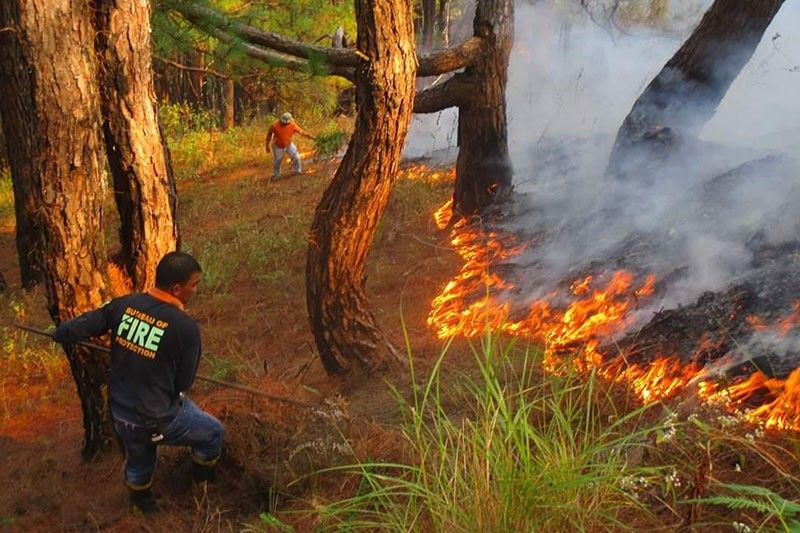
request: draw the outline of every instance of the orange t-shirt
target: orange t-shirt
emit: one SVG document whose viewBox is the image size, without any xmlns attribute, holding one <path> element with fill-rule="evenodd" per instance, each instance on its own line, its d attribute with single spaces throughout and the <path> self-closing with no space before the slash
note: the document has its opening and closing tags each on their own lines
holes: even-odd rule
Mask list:
<svg viewBox="0 0 800 533">
<path fill-rule="evenodd" d="M 293 121 L 287 124 L 283 124 L 279 121 L 277 121 L 269 128 L 269 133 L 273 133 L 275 136 L 275 144 L 280 148 L 287 148 L 291 142 L 293 135 L 301 129 Z"/>
</svg>

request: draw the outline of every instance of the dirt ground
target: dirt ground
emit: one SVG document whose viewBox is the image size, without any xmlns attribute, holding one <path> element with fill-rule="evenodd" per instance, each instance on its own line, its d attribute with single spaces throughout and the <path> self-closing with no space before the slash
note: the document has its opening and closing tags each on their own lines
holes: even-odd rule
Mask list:
<svg viewBox="0 0 800 533">
<path fill-rule="evenodd" d="M 51 344 L 12 329 L 13 320 L 43 327 L 49 323 L 41 290 L 20 291 L 13 231 L 0 232 L 0 268 L 10 285 L 0 297 L 4 362 L 10 365 L 1 384 L 5 410 L 0 415 L 0 498 L 0 529 L 26 531 L 80 530 L 147 531 L 241 530 L 258 523 L 258 513 L 272 506 L 280 510 L 313 507 L 315 495 L 345 488 L 316 486 L 302 476 L 330 464 L 353 462 L 353 456 L 390 457 L 401 453 L 395 428 L 396 402 L 386 384 L 392 382 L 402 388 L 408 379 L 402 363 L 377 379 L 353 381 L 327 377 L 320 365 L 306 318 L 304 278 L 305 238 L 315 207 L 335 169 L 335 160 L 310 163 L 305 174 L 267 180 L 267 164 L 241 168 L 179 184 L 184 246 L 200 258 L 209 281 L 189 307 L 203 328 L 205 358 L 199 372 L 316 405 L 313 409 L 296 407 L 198 381 L 191 392 L 195 401 L 225 422 L 227 447 L 217 483 L 200 492 L 189 481 L 190 458 L 184 449 L 161 449 L 154 487 L 163 510 L 156 519 L 129 513 L 122 478 L 123 456 L 115 446 L 90 463 L 81 461 L 82 417 L 68 366 Z M 457 255 L 446 247 L 446 234 L 436 229 L 431 218 L 432 208 L 446 201 L 451 185 L 412 183 L 399 184 L 379 231 L 367 270 L 369 293 L 376 317 L 396 347 L 405 347 L 401 316 L 413 349 L 414 363 L 423 366 L 437 355 L 441 345 L 425 324 L 429 303 L 459 266 Z M 18 362 L 12 352 L 22 349 L 52 353 L 46 369 Z M 268 228 L 255 244 L 264 252 L 255 262 L 248 247 L 259 228 Z"/>
</svg>

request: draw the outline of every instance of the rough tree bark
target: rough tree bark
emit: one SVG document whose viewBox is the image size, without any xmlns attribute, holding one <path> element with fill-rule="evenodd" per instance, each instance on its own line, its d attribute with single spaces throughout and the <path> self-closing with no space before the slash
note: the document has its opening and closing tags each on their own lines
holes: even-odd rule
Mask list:
<svg viewBox="0 0 800 533">
<path fill-rule="evenodd" d="M 36 206 L 31 190 L 39 187 L 39 176 L 36 162 L 30 157 L 36 150 L 34 129 L 36 122 L 33 94 L 30 89 L 19 90 L 33 86 L 32 72 L 25 66 L 30 59 L 23 48 L 24 44 L 18 34 L 19 4 L 2 2 L 0 6 L 0 28 L 9 28 L 0 33 L 0 102 L 0 115 L 5 133 L 6 151 L 13 178 L 13 189 L 16 221 L 16 237 L 21 283 L 24 288 L 30 288 L 42 281 L 41 249 L 42 231 L 36 220 Z"/>
<path fill-rule="evenodd" d="M 513 171 L 508 151 L 506 105 L 505 95 L 509 58 L 513 42 L 514 23 L 513 0 L 482 0 L 477 3 L 474 21 L 474 35 L 482 39 L 484 43 L 474 62 L 463 73 L 454 75 L 462 85 L 467 79 L 469 88 L 464 102 L 459 107 L 458 137 L 459 141 L 459 151 L 456 166 L 456 180 L 454 196 L 454 212 L 466 216 L 478 214 L 497 198 L 510 192 Z"/>
<path fill-rule="evenodd" d="M 416 64 L 410 0 L 356 0 L 356 12 L 358 28 L 357 48 L 370 59 L 355 70 L 358 107 L 355 132 L 342 162 L 316 210 L 310 233 L 310 244 L 307 259 L 307 304 L 310 324 L 325 368 L 330 373 L 342 372 L 354 362 L 366 370 L 375 369 L 383 364 L 391 350 L 368 307 L 365 291 L 364 263 L 397 173 L 402 149 L 411 118 L 415 86 Z"/>
<path fill-rule="evenodd" d="M 510 192 L 513 171 L 508 153 L 506 107 L 505 95 L 509 57 L 513 42 L 514 23 L 513 0 L 478 0 L 474 22 L 474 36 L 457 47 L 443 52 L 420 58 L 419 75 L 436 75 L 464 67 L 464 72 L 456 74 L 445 82 L 422 90 L 416 95 L 414 109 L 415 113 L 431 113 L 455 106 L 459 108 L 459 151 L 456 167 L 456 182 L 454 194 L 454 215 L 459 216 L 470 216 L 478 214 L 495 201 Z"/>
<path fill-rule="evenodd" d="M 693 138 L 713 115 L 733 81 L 752 56 L 768 26 L 783 4 L 783 0 L 763 0 L 755 2 L 746 0 L 716 0 L 690 36 L 638 98 L 618 131 L 609 162 L 609 172 L 622 176 L 635 173 L 642 164 L 652 157 L 652 149 L 672 145 L 683 138 Z"/>
<path fill-rule="evenodd" d="M 141 290 L 153 285 L 156 265 L 163 255 L 177 248 L 179 235 L 176 213 L 177 201 L 175 182 L 164 139 L 159 128 L 153 85 L 149 3 L 135 0 L 95 0 L 95 49 L 98 59 L 104 137 L 109 166 L 113 177 L 115 199 L 120 218 L 120 239 L 123 264 L 132 280 L 134 289 Z"/>
<path fill-rule="evenodd" d="M 95 84 L 96 68 L 87 37 L 93 34 L 89 4 L 80 0 L 7 0 L 0 3 L 3 27 L 8 28 L 22 51 L 15 68 L 27 71 L 27 76 L 19 75 L 3 79 L 2 94 L 21 93 L 19 101 L 31 106 L 31 124 L 25 129 L 6 132 L 6 137 L 27 136 L 16 148 L 26 151 L 20 156 L 29 162 L 34 180 L 26 183 L 27 191 L 36 206 L 34 224 L 42 229 L 42 262 L 49 312 L 54 321 L 59 322 L 101 304 L 106 296 L 104 276 L 106 257 L 102 236 L 103 197 L 106 187 L 103 172 L 99 97 Z M 97 452 L 110 434 L 104 424 L 106 409 L 106 361 L 86 352 L 67 347 L 66 351 L 83 409 L 85 436 L 83 455 L 88 458 Z M 12 179 L 25 178 L 18 166 L 12 165 Z"/>
</svg>

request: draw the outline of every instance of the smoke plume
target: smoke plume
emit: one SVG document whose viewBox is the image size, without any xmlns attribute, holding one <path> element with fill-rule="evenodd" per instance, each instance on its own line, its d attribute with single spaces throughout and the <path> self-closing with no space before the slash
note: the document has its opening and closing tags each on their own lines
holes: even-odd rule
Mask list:
<svg viewBox="0 0 800 533">
<path fill-rule="evenodd" d="M 672 32 L 600 27 L 580 9 L 558 7 L 565 2 L 516 3 L 516 38 L 511 60 L 508 91 L 509 142 L 515 172 L 514 187 L 521 198 L 505 228 L 532 243 L 522 255 L 515 257 L 516 288 L 505 297 L 522 307 L 588 273 L 601 277 L 623 267 L 642 277 L 653 272 L 659 281 L 659 289 L 639 313 L 638 325 L 648 321 L 656 310 L 690 304 L 707 291 L 721 291 L 735 284 L 769 277 L 774 271 L 799 271 L 800 251 L 794 252 L 800 218 L 800 165 L 793 157 L 800 142 L 800 101 L 794 97 L 800 87 L 800 36 L 794 31 L 800 18 L 800 6 L 787 2 L 766 33 L 753 58 L 733 84 L 713 118 L 702 130 L 699 142 L 680 148 L 678 155 L 652 165 L 634 179 L 622 181 L 604 173 L 616 131 L 640 93 L 683 42 L 709 2 L 671 2 Z M 422 155 L 453 146 L 456 112 L 414 118 L 406 155 Z M 754 338 L 741 340 L 748 346 L 768 344 L 779 356 L 797 355 L 798 340 L 769 341 Z M 800 293 L 774 299 L 768 312 L 777 317 L 787 313 Z"/>
</svg>

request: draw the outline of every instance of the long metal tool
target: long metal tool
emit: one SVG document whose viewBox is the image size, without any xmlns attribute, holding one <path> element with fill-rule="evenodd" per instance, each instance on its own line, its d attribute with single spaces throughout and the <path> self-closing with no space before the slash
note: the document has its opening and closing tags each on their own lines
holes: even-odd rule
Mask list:
<svg viewBox="0 0 800 533">
<path fill-rule="evenodd" d="M 304 402 L 280 396 L 276 396 L 265 392 L 255 388 L 214 378 L 197 373 L 196 378 L 205 381 L 216 384 L 223 387 L 239 390 L 275 401 L 282 402 L 305 408 L 315 408 L 318 406 Z M 13 326 L 19 329 L 50 338 L 55 343 L 54 334 L 47 331 L 22 324 L 14 323 Z M 77 341 L 74 344 L 104 353 L 110 353 L 110 349 L 96 344 L 83 341 Z"/>
</svg>

